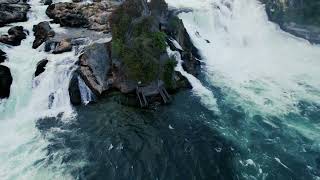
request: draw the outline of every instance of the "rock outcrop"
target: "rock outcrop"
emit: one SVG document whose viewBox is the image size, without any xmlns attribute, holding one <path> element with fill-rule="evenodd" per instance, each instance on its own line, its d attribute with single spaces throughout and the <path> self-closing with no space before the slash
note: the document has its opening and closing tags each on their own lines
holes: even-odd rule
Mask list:
<svg viewBox="0 0 320 180">
<path fill-rule="evenodd" d="M 49 61 L 45 59 L 42 60 L 37 63 L 37 65 L 35 73 L 35 77 L 39 76 L 39 75 L 45 71 L 45 68 L 47 64 Z"/>
<path fill-rule="evenodd" d="M 22 40 L 26 38 L 26 34 L 22 26 L 17 26 L 10 28 L 8 31 L 8 35 L 1 35 L 0 38 L 0 42 L 2 42 L 2 43 L 14 46 L 16 46 L 20 45 Z"/>
<path fill-rule="evenodd" d="M 72 40 L 68 38 L 64 38 L 66 39 L 51 39 L 46 41 L 45 44 L 45 50 L 46 52 L 50 52 L 50 51 L 54 54 L 60 54 L 66 52 L 72 51 L 73 45 Z"/>
<path fill-rule="evenodd" d="M 314 43 L 320 43 L 320 4 L 318 0 L 284 0 L 259 0 L 265 4 L 267 13 L 270 20 L 279 24 L 282 29 L 296 36 L 304 38 Z"/>
<path fill-rule="evenodd" d="M 0 63 L 4 62 L 6 58 L 6 53 L 4 52 L 0 49 Z"/>
<path fill-rule="evenodd" d="M 41 22 L 37 25 L 34 25 L 33 28 L 35 39 L 32 47 L 35 49 L 39 47 L 42 43 L 46 42 L 49 38 L 54 37 L 55 33 L 50 26 L 48 22 Z"/>
<path fill-rule="evenodd" d="M 183 46 L 183 50 L 179 50 L 186 62 L 185 69 L 194 74 L 198 65 L 196 48 L 193 46 L 189 36 L 184 28 L 182 21 L 179 21 L 177 27 L 173 27 L 169 22 L 171 16 L 168 10 L 168 7 L 164 0 L 152 0 L 149 4 L 143 0 L 133 0 L 131 1 L 126 1 L 116 9 L 110 17 L 110 25 L 112 32 L 113 40 L 107 43 L 96 43 L 85 48 L 84 52 L 80 57 L 80 63 L 79 74 L 86 84 L 96 96 L 100 96 L 109 92 L 117 91 L 129 97 L 136 97 L 137 103 L 142 107 L 146 107 L 149 103 L 160 102 L 169 103 L 171 99 L 167 91 L 174 93 L 181 89 L 188 88 L 192 88 L 187 79 L 178 72 L 175 72 L 176 61 L 168 56 L 166 49 L 170 38 L 177 38 L 179 43 Z M 69 88 L 69 92 L 71 100 L 77 102 L 79 95 L 73 96 L 73 94 L 77 94 L 75 88 Z M 73 79 L 70 87 L 77 87 L 77 81 Z"/>
<path fill-rule="evenodd" d="M 108 18 L 111 14 L 112 8 L 107 2 L 97 2 L 89 4 L 77 3 L 69 3 L 63 2 L 65 3 L 58 3 L 50 5 L 47 9 L 46 13 L 49 17 L 53 19 L 53 22 L 58 23 L 62 26 L 73 27 L 83 27 L 92 30 L 107 32 L 110 31 L 109 23 L 108 22 Z"/>
<path fill-rule="evenodd" d="M 27 13 L 30 7 L 26 2 L 18 0 L 0 0 L 0 27 L 5 26 L 5 25 L 10 23 L 17 22 L 27 21 Z"/>
<path fill-rule="evenodd" d="M 8 98 L 10 94 L 10 89 L 12 82 L 12 78 L 10 70 L 8 67 L 1 65 L 0 66 L 0 99 L 4 98 Z"/>
<path fill-rule="evenodd" d="M 178 42 L 182 49 L 175 49 L 174 44 L 173 46 L 171 42 L 167 42 L 173 50 L 175 50 L 179 51 L 183 60 L 183 68 L 189 73 L 195 75 L 197 75 L 199 71 L 200 63 L 197 59 L 201 59 L 198 50 L 193 44 L 189 35 L 187 32 L 181 19 L 180 19 L 173 14 L 175 13 L 171 14 L 165 26 L 165 29 L 166 33 Z"/>
<path fill-rule="evenodd" d="M 84 52 L 80 57 L 80 75 L 87 85 L 96 95 L 100 95 L 109 88 L 108 77 L 107 77 L 111 70 L 110 43 L 95 43 L 85 48 Z"/>
</svg>

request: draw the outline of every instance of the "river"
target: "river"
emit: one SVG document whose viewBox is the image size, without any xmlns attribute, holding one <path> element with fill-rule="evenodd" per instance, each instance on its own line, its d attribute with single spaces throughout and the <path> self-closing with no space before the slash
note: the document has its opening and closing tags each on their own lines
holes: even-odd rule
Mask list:
<svg viewBox="0 0 320 180">
<path fill-rule="evenodd" d="M 148 110 L 141 110 L 120 105 L 118 97 L 105 97 L 98 103 L 73 108 L 69 101 L 68 86 L 77 58 L 76 52 L 54 55 L 43 52 L 40 48 L 32 50 L 32 26 L 49 18 L 45 14 L 46 7 L 36 0 L 30 0 L 29 21 L 15 24 L 24 26 L 30 33 L 20 46 L 10 48 L 0 45 L 7 54 L 9 60 L 3 64 L 10 68 L 13 78 L 10 98 L 0 102 L 0 179 L 166 179 L 267 179 L 320 179 L 320 173 L 320 124 L 320 46 L 282 31 L 277 25 L 269 21 L 263 5 L 255 0 L 166 0 L 170 7 L 192 9 L 180 15 L 193 42 L 201 54 L 201 74 L 196 78 L 188 74 L 184 74 L 194 87 L 191 91 L 183 91 L 174 96 L 173 104 Z M 33 77 L 37 62 L 46 57 L 49 61 L 46 71 L 38 77 Z M 55 31 L 67 31 L 57 25 L 51 25 Z M 2 27 L 0 32 L 5 33 L 9 27 Z M 176 69 L 182 71 L 181 67 Z"/>
</svg>

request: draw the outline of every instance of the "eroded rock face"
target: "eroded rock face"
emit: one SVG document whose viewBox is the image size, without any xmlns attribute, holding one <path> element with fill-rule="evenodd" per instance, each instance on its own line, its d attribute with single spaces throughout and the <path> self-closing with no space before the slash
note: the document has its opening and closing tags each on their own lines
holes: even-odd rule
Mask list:
<svg viewBox="0 0 320 180">
<path fill-rule="evenodd" d="M 318 0 L 259 0 L 265 4 L 267 14 L 270 20 L 279 24 L 282 29 L 296 36 L 304 38 L 312 42 L 316 43 L 320 43 L 320 4 Z"/>
<path fill-rule="evenodd" d="M 0 63 L 4 62 L 6 58 L 6 53 L 4 52 L 0 49 Z"/>
<path fill-rule="evenodd" d="M 1 0 L 0 3 L 0 27 L 5 26 L 5 25 L 10 23 L 17 22 L 27 21 L 27 13 L 30 7 L 28 4 L 22 1 L 18 0 Z"/>
<path fill-rule="evenodd" d="M 0 38 L 0 42 L 2 42 L 2 43 L 14 46 L 16 46 L 20 45 L 22 40 L 26 38 L 26 34 L 22 26 L 17 26 L 10 28 L 8 31 L 8 35 L 1 35 Z"/>
<path fill-rule="evenodd" d="M 166 26 L 166 33 L 176 40 L 182 48 L 182 50 L 175 49 L 172 45 L 173 50 L 176 50 L 180 52 L 182 60 L 183 60 L 183 66 L 184 70 L 193 75 L 197 75 L 199 72 L 200 63 L 197 59 L 201 59 L 198 50 L 193 44 L 189 35 L 183 24 L 182 20 L 181 20 L 174 15 L 169 18 L 167 23 Z M 169 44 L 170 46 L 170 42 L 168 42 Z"/>
<path fill-rule="evenodd" d="M 55 33 L 50 26 L 48 22 L 41 22 L 37 25 L 34 25 L 33 28 L 35 39 L 32 46 L 34 49 L 39 47 L 39 46 L 50 38 L 54 36 L 55 34 Z"/>
<path fill-rule="evenodd" d="M 100 95 L 106 90 L 110 87 L 108 81 L 107 76 L 110 71 L 111 67 L 110 48 L 110 43 L 96 43 L 89 46 L 85 49 L 83 54 L 80 57 L 80 74 L 82 78 L 86 84 L 95 94 L 99 96 Z"/>
<path fill-rule="evenodd" d="M 49 17 L 53 19 L 55 23 L 59 23 L 61 26 L 74 27 L 84 27 L 93 30 L 107 32 L 110 30 L 108 20 L 108 18 L 111 13 L 112 8 L 106 3 L 101 2 L 101 3 L 84 4 L 78 3 L 58 3 L 50 5 L 47 9 L 46 13 Z"/>
<path fill-rule="evenodd" d="M 12 82 L 12 78 L 10 70 L 8 67 L 1 65 L 0 66 L 0 99 L 4 98 L 8 98 L 10 94 L 10 89 Z"/>
<path fill-rule="evenodd" d="M 37 63 L 37 67 L 35 73 L 35 77 L 36 77 L 45 71 L 45 68 L 47 64 L 49 61 L 45 59 L 42 60 Z"/>
</svg>

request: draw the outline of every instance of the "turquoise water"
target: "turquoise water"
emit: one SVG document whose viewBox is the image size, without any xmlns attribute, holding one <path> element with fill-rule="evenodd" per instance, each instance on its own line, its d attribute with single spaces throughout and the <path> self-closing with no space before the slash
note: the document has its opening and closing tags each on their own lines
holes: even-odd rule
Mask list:
<svg viewBox="0 0 320 180">
<path fill-rule="evenodd" d="M 194 87 L 191 91 L 183 91 L 175 95 L 172 104 L 147 110 L 142 110 L 120 105 L 118 96 L 102 98 L 99 103 L 75 108 L 70 105 L 68 94 L 68 83 L 77 58 L 74 52 L 58 55 L 52 55 L 42 52 L 41 47 L 35 51 L 31 49 L 33 38 L 32 33 L 19 47 L 9 48 L 0 45 L 8 55 L 9 61 L 3 64 L 11 68 L 14 81 L 10 98 L 0 103 L 0 179 L 195 179 L 320 179 L 320 156 L 319 131 L 320 109 L 320 47 L 281 31 L 277 25 L 268 21 L 263 5 L 254 0 L 166 0 L 172 8 L 191 8 L 192 12 L 179 14 L 188 32 L 203 58 L 200 76 L 196 78 L 184 72 L 183 73 L 191 82 Z M 32 7 L 29 21 L 21 24 L 31 32 L 33 24 L 47 19 L 44 13 L 45 7 L 32 0 Z M 44 58 L 50 59 L 46 71 L 37 78 L 33 78 L 36 63 Z M 55 31 L 65 31 L 54 24 Z M 0 31 L 5 32 L 8 27 L 3 27 Z M 177 70 L 184 71 L 178 65 Z"/>
</svg>

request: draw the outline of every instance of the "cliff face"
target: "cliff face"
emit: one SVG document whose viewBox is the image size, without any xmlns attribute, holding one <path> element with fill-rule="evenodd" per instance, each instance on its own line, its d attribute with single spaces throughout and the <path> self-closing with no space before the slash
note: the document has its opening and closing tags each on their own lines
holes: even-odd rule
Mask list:
<svg viewBox="0 0 320 180">
<path fill-rule="evenodd" d="M 320 1 L 316 0 L 262 0 L 260 1 L 266 5 L 266 10 L 270 20 L 275 22 L 279 24 L 281 28 L 295 35 L 306 39 L 312 42 L 316 43 L 320 43 Z"/>
</svg>

